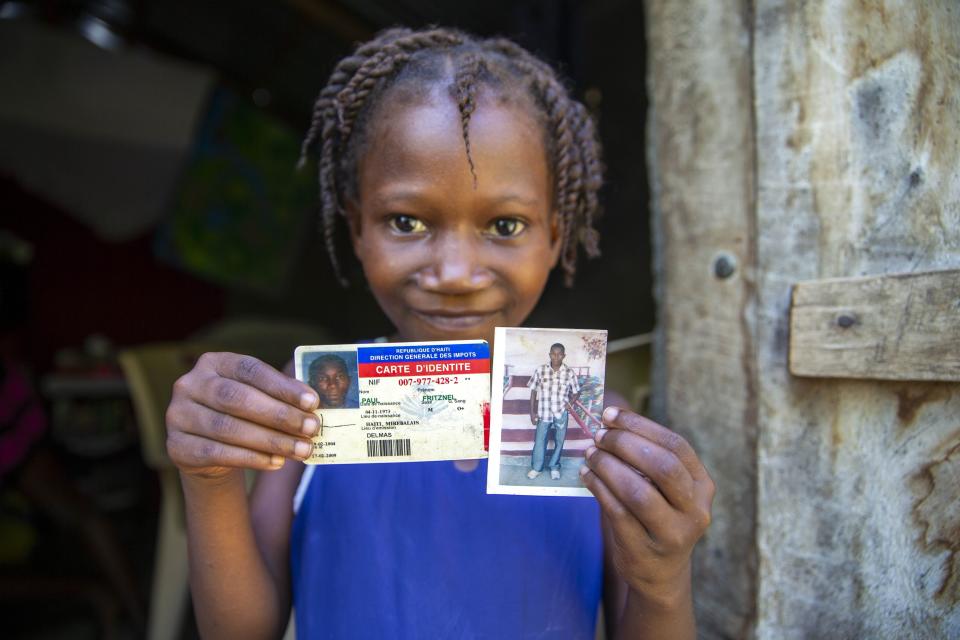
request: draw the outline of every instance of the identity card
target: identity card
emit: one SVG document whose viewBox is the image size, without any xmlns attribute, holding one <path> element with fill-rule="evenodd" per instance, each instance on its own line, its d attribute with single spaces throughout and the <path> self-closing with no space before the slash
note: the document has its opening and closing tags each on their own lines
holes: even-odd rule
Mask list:
<svg viewBox="0 0 960 640">
<path fill-rule="evenodd" d="M 487 457 L 484 445 L 484 414 L 488 407 L 490 391 L 490 356 L 488 342 L 481 340 L 439 342 L 347 344 L 343 345 L 299 346 L 295 352 L 296 378 L 314 388 L 320 399 L 320 406 L 315 412 L 321 422 L 320 432 L 314 437 L 314 451 L 307 464 L 320 464 L 449 460 Z"/>
</svg>

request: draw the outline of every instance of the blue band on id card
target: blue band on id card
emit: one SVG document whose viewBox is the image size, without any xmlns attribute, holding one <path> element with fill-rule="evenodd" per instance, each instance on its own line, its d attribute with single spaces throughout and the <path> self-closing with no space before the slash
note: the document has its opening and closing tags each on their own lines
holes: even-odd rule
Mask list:
<svg viewBox="0 0 960 640">
<path fill-rule="evenodd" d="M 319 464 L 453 460 L 488 457 L 484 444 L 484 414 L 490 402 L 490 350 L 486 340 L 300 346 L 295 351 L 296 378 L 312 387 L 320 397 L 320 407 L 315 411 L 321 423 L 321 430 L 313 439 L 313 454 L 305 463 Z"/>
</svg>

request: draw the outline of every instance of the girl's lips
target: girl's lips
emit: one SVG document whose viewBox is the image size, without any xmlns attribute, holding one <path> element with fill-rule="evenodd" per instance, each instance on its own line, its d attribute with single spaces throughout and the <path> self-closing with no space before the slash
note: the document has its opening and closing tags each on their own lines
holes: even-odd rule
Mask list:
<svg viewBox="0 0 960 640">
<path fill-rule="evenodd" d="M 485 323 L 494 316 L 496 312 L 470 312 L 460 313 L 436 312 L 413 310 L 414 315 L 426 322 L 441 329 L 454 330 L 459 330 L 468 329 Z"/>
</svg>

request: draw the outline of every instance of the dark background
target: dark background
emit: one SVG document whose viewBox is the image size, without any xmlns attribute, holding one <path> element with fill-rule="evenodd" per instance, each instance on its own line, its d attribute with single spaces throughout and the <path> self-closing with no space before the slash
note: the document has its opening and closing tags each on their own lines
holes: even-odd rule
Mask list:
<svg viewBox="0 0 960 640">
<path fill-rule="evenodd" d="M 645 152 L 645 83 L 642 3 L 628 0 L 496 0 L 445 2 L 429 0 L 254 0 L 212 1 L 176 0 L 0 2 L 0 28 L 29 23 L 81 38 L 77 25 L 82 16 L 95 16 L 109 26 L 119 41 L 111 55 L 155 54 L 212 70 L 216 83 L 300 133 L 306 131 L 313 101 L 337 59 L 380 28 L 396 25 L 415 27 L 437 24 L 458 27 L 483 35 L 506 35 L 560 67 L 574 92 L 598 117 L 608 178 L 601 197 L 605 212 L 598 224 L 603 255 L 598 260 L 580 262 L 575 288 L 565 288 L 556 273 L 527 325 L 608 329 L 611 340 L 647 332 L 653 327 Z M 183 340 L 217 322 L 241 317 L 295 321 L 324 328 L 334 339 L 345 342 L 385 334 L 391 328 L 355 273 L 350 288 L 342 289 L 336 283 L 314 222 L 300 237 L 293 269 L 284 283 L 266 293 L 206 280 L 157 257 L 156 226 L 121 241 L 109 240 L 44 191 L 43 185 L 23 183 L 15 155 L 0 163 L 0 230 L 31 247 L 31 260 L 3 261 L 0 267 L 0 355 L 25 370 L 39 390 L 45 377 L 64 369 L 64 353 L 88 350 L 91 335 L 109 346 L 98 351 L 112 368 L 111 354 L 124 347 L 162 340 Z M 110 459 L 137 489 L 135 500 L 123 507 L 103 510 L 118 530 L 136 566 L 144 591 L 148 588 L 157 494 L 149 472 L 129 467 L 138 450 L 135 444 Z M 104 461 L 61 453 L 68 473 L 82 475 Z M 16 570 L 34 570 L 40 553 L 57 554 L 63 534 L 54 533 L 34 551 L 29 564 Z M 16 609 L 21 621 L 12 630 L 32 638 L 39 608 Z M 84 632 L 68 626 L 66 634 L 43 637 L 97 637 L 96 624 Z M 44 54 L 28 46 L 11 53 L 28 60 Z M 17 124 L 0 122 L 0 129 L 31 139 Z M 75 571 L 96 574 L 96 568 L 80 562 Z M 55 145 L 49 161 L 57 161 Z M 44 518 L 36 516 L 41 532 Z"/>
<path fill-rule="evenodd" d="M 270 98 L 264 108 L 298 132 L 306 130 L 313 101 L 336 60 L 352 48 L 347 36 L 364 37 L 387 25 L 449 24 L 487 35 L 507 35 L 561 67 L 577 96 L 596 95 L 590 103 L 599 119 L 608 181 L 601 196 L 605 214 L 600 222 L 602 258 L 582 262 L 574 289 L 566 289 L 555 276 L 528 325 L 608 328 L 612 339 L 649 331 L 653 325 L 644 147 L 644 47 L 640 3 L 617 0 L 588 2 L 540 1 L 429 2 L 425 1 L 277 2 L 202 2 L 173 0 L 135 3 L 124 31 L 132 48 L 147 48 L 215 68 L 220 83 L 252 101 L 253 92 L 266 90 Z M 0 166 L 0 225 L 34 246 L 25 309 L 17 309 L 28 328 L 19 345 L 24 357 L 46 371 L 57 348 L 80 345 L 89 334 L 101 333 L 120 346 L 161 339 L 178 339 L 224 317 L 243 315 L 294 318 L 321 324 L 345 341 L 382 334 L 390 328 L 357 276 L 348 290 L 338 288 L 317 233 L 304 233 L 295 268 L 285 286 L 266 296 L 205 282 L 155 259 L 153 232 L 122 243 L 105 242 L 44 196 L 43 191 L 18 184 L 9 168 Z M 42 18 L 68 30 L 76 4 L 47 2 Z M 320 20 L 302 5 L 333 13 L 334 19 Z"/>
</svg>

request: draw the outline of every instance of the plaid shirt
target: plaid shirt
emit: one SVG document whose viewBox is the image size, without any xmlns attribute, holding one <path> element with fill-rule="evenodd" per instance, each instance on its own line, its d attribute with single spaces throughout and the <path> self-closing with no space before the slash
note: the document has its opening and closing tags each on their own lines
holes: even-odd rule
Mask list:
<svg viewBox="0 0 960 640">
<path fill-rule="evenodd" d="M 561 364 L 560 368 L 554 371 L 550 364 L 538 368 L 528 383 L 528 387 L 532 389 L 537 393 L 538 409 L 538 416 L 540 420 L 553 420 L 561 416 L 566 409 L 564 405 L 572 395 L 579 393 L 580 387 L 575 372 L 565 364 Z"/>
</svg>

